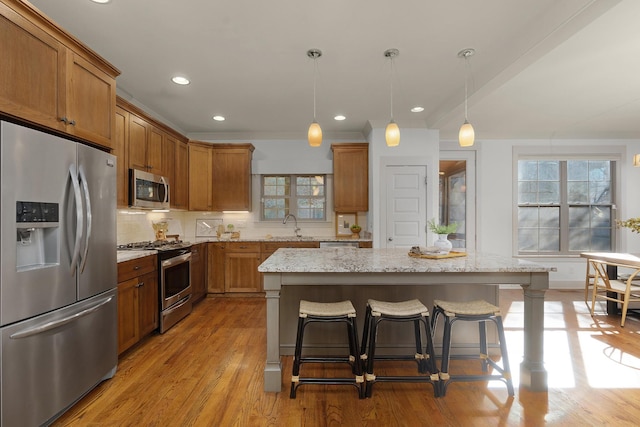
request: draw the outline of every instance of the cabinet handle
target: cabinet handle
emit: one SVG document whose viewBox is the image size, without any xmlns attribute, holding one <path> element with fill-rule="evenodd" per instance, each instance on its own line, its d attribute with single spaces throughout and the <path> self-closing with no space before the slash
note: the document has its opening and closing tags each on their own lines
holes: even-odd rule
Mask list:
<svg viewBox="0 0 640 427">
<path fill-rule="evenodd" d="M 139 283 L 134 287 L 139 288 L 143 286 L 144 286 L 144 282 L 141 282 Z"/>
<path fill-rule="evenodd" d="M 77 125 L 76 124 L 76 121 L 74 120 L 72 120 L 68 123 L 73 126 Z"/>
<path fill-rule="evenodd" d="M 66 118 L 68 117 L 64 117 L 60 118 L 60 121 L 65 123 L 66 124 L 70 123 L 68 122 L 70 121 Z"/>
<path fill-rule="evenodd" d="M 135 265 L 133 269 L 135 270 L 139 270 L 141 267 L 139 265 Z"/>
</svg>

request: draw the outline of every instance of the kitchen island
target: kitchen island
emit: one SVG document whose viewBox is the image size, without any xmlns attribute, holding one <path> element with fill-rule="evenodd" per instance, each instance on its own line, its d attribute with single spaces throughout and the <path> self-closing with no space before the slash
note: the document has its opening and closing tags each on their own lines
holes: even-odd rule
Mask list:
<svg viewBox="0 0 640 427">
<path fill-rule="evenodd" d="M 264 274 L 264 286 L 267 302 L 267 357 L 264 376 L 264 391 L 277 392 L 281 390 L 282 376 L 280 356 L 288 353 L 287 346 L 281 346 L 282 336 L 290 336 L 288 332 L 296 327 L 299 298 L 322 300 L 352 299 L 358 313 L 364 313 L 364 307 L 358 302 L 369 298 L 395 300 L 419 298 L 427 305 L 432 304 L 433 296 L 444 299 L 466 300 L 475 299 L 488 289 L 488 296 L 497 294 L 497 284 L 516 284 L 522 287 L 524 294 L 524 353 L 521 365 L 520 385 L 534 391 L 547 391 L 547 375 L 543 364 L 544 294 L 549 286 L 549 273 L 553 268 L 520 259 L 479 253 L 469 253 L 463 257 L 434 260 L 408 257 L 408 249 L 373 249 L 321 248 L 317 249 L 279 249 L 259 266 L 258 270 Z M 495 303 L 495 298 L 484 298 Z"/>
</svg>

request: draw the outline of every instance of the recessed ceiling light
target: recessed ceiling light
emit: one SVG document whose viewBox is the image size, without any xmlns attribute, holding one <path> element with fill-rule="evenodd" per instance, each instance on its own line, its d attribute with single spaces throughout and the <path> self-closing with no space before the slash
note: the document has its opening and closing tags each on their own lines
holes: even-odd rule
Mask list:
<svg viewBox="0 0 640 427">
<path fill-rule="evenodd" d="M 172 80 L 173 82 L 180 85 L 187 85 L 191 82 L 186 77 L 180 76 L 176 76 L 172 78 Z"/>
<path fill-rule="evenodd" d="M 342 121 L 346 119 L 346 116 L 342 115 L 337 115 L 333 118 L 337 121 Z"/>
<path fill-rule="evenodd" d="M 215 115 L 217 116 L 213 116 L 213 119 L 217 121 L 224 121 L 225 119 L 225 117 L 220 115 Z"/>
<path fill-rule="evenodd" d="M 109 3 L 111 1 L 109 0 L 90 0 L 96 3 L 103 4 Z"/>
<path fill-rule="evenodd" d="M 411 112 L 420 112 L 424 111 L 424 107 L 420 106 L 416 106 L 410 109 Z"/>
</svg>

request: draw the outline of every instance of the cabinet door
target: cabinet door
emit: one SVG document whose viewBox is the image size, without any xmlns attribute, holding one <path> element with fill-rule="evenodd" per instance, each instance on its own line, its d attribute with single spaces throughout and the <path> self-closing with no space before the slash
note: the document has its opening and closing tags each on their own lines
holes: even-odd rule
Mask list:
<svg viewBox="0 0 640 427">
<path fill-rule="evenodd" d="M 147 153 L 147 162 L 148 172 L 158 175 L 166 176 L 166 172 L 164 168 L 163 160 L 164 140 L 164 134 L 156 128 L 150 125 L 149 126 L 148 130 Z"/>
<path fill-rule="evenodd" d="M 120 354 L 129 348 L 139 340 L 138 294 L 137 290 L 138 282 L 138 278 L 136 277 L 118 284 L 118 354 Z"/>
<path fill-rule="evenodd" d="M 63 116 L 64 103 L 59 101 L 59 96 L 65 93 L 65 78 L 64 73 L 67 49 L 61 43 L 16 13 L 5 4 L 0 3 L 0 74 L 2 81 L 0 85 L 0 111 L 50 128 L 65 131 L 65 126 L 60 120 Z"/>
<path fill-rule="evenodd" d="M 213 209 L 212 200 L 212 153 L 210 148 L 198 145 L 189 145 L 189 210 L 196 211 L 207 211 Z"/>
<path fill-rule="evenodd" d="M 258 292 L 262 290 L 261 281 L 261 276 L 257 269 L 261 262 L 260 253 L 227 253 L 225 257 L 225 292 Z"/>
<path fill-rule="evenodd" d="M 189 168 L 188 149 L 187 144 L 180 141 L 176 141 L 175 146 L 175 176 L 171 192 L 171 197 L 170 201 L 172 206 L 178 209 L 188 209 L 189 183 Z"/>
<path fill-rule="evenodd" d="M 80 138 L 91 141 L 108 148 L 112 148 L 115 129 L 114 123 L 116 100 L 116 87 L 115 79 L 79 55 L 69 52 L 68 59 L 68 68 L 66 108 L 67 132 L 71 133 Z"/>
<path fill-rule="evenodd" d="M 212 196 L 213 210 L 217 211 L 230 210 L 251 211 L 251 150 L 246 148 L 213 148 L 213 155 Z"/>
<path fill-rule="evenodd" d="M 222 243 L 209 243 L 207 249 L 208 266 L 207 267 L 207 289 L 208 293 L 224 293 L 225 289 L 225 245 Z"/>
<path fill-rule="evenodd" d="M 137 289 L 139 294 L 138 298 L 139 304 L 139 333 L 140 337 L 143 337 L 154 330 L 158 327 L 159 310 L 158 291 L 157 272 L 156 271 L 144 275 L 139 278 L 139 284 Z"/>
<path fill-rule="evenodd" d="M 147 140 L 148 126 L 147 122 L 133 114 L 130 114 L 129 133 L 129 151 L 128 156 L 129 168 L 147 171 Z"/>
<path fill-rule="evenodd" d="M 117 207 L 128 207 L 128 145 L 129 123 L 129 112 L 117 106 L 115 114 L 115 123 L 116 129 L 114 137 L 114 147 L 112 152 L 117 158 Z"/>
<path fill-rule="evenodd" d="M 331 148 L 333 152 L 334 204 L 334 210 L 337 212 L 357 212 L 368 211 L 368 144 L 364 143 L 347 143 L 345 144 L 333 144 Z"/>
<path fill-rule="evenodd" d="M 170 202 L 173 195 L 172 189 L 175 184 L 175 165 L 176 141 L 173 137 L 172 139 L 168 134 L 164 134 L 162 145 L 162 153 L 163 175 L 168 179 L 170 187 Z"/>
<path fill-rule="evenodd" d="M 191 282 L 193 290 L 193 299 L 194 303 L 203 298 L 207 292 L 207 244 L 200 244 L 192 246 L 191 271 Z"/>
</svg>

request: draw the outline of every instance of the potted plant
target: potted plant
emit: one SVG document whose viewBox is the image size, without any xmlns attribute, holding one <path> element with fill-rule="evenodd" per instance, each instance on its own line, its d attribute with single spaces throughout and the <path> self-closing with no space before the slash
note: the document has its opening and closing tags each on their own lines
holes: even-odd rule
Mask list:
<svg viewBox="0 0 640 427">
<path fill-rule="evenodd" d="M 434 246 L 436 246 L 441 252 L 448 253 L 452 248 L 452 243 L 448 239 L 448 235 L 457 231 L 458 224 L 454 222 L 454 223 L 444 225 L 440 224 L 436 224 L 434 219 L 431 219 L 428 223 L 429 229 L 434 233 L 438 235 L 438 239 L 434 242 Z"/>
<path fill-rule="evenodd" d="M 361 232 L 362 228 L 357 224 L 353 224 L 350 226 L 350 230 L 353 234 L 352 235 L 353 238 L 359 238 L 359 233 Z"/>
</svg>

